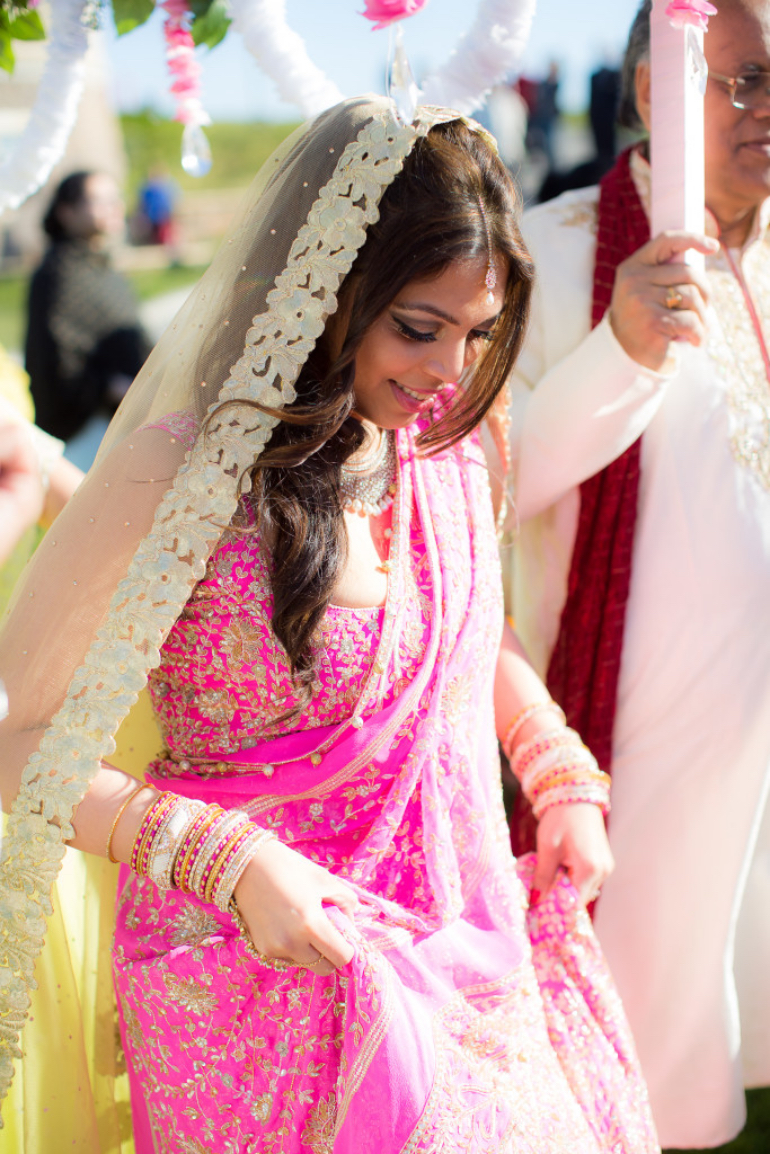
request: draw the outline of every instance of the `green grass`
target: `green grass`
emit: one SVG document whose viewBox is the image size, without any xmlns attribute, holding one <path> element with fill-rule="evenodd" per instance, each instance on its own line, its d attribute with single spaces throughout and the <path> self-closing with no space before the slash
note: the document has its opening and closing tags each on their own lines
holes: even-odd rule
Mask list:
<svg viewBox="0 0 770 1154">
<path fill-rule="evenodd" d="M 747 1091 L 747 1108 L 748 1114 L 747 1125 L 740 1135 L 732 1142 L 710 1150 L 707 1154 L 767 1154 L 770 1149 L 770 1088 Z M 688 1152 L 669 1150 L 664 1154 L 694 1154 L 693 1150 Z"/>
<path fill-rule="evenodd" d="M 0 344 L 8 350 L 17 351 L 22 349 L 26 324 L 27 275 L 0 276 Z M 132 284 L 139 299 L 144 300 L 194 284 L 205 271 L 205 266 L 181 266 L 131 271 L 125 274 Z"/>
<path fill-rule="evenodd" d="M 164 119 L 150 112 L 123 115 L 120 120 L 129 168 L 125 192 L 130 205 L 134 203 L 138 188 L 153 166 L 162 165 L 182 191 L 245 187 L 274 150 L 295 127 L 295 123 L 278 124 L 266 122 L 240 123 L 215 123 L 205 129 L 212 151 L 212 169 L 206 177 L 196 178 L 187 175 L 180 166 L 182 126 L 176 122 Z"/>
<path fill-rule="evenodd" d="M 11 276 L 9 277 L 0 277 L 0 345 L 9 350 L 21 350 L 24 337 L 27 288 L 27 277 Z"/>
<path fill-rule="evenodd" d="M 126 272 L 127 279 L 131 282 L 138 298 L 142 301 L 194 284 L 202 275 L 206 269 L 206 265 L 196 266 L 174 266 L 156 269 L 137 270 Z"/>
</svg>

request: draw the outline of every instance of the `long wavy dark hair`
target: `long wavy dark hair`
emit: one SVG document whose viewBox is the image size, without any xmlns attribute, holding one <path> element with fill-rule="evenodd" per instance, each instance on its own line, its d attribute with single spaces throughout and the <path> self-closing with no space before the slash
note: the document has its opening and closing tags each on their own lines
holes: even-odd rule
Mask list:
<svg viewBox="0 0 770 1154">
<path fill-rule="evenodd" d="M 533 270 L 517 226 L 518 198 L 509 173 L 485 139 L 458 120 L 434 127 L 416 143 L 401 172 L 382 196 L 379 220 L 368 228 L 366 241 L 338 295 L 339 306 L 333 352 L 329 326 L 303 368 L 296 385 L 298 399 L 280 413 L 281 421 L 262 455 L 250 471 L 258 533 L 270 546 L 272 566 L 273 630 L 289 656 L 299 703 L 292 716 L 299 713 L 311 696 L 318 662 L 317 634 L 346 554 L 347 542 L 339 490 L 342 464 L 362 445 L 365 435 L 361 422 L 351 415 L 357 350 L 369 329 L 410 281 L 438 276 L 454 261 L 489 256 L 482 201 L 493 248 L 509 265 L 503 308 L 489 343 L 453 400 L 418 438 L 419 447 L 431 454 L 447 449 L 478 426 L 503 388 L 519 352 L 527 320 Z"/>
</svg>

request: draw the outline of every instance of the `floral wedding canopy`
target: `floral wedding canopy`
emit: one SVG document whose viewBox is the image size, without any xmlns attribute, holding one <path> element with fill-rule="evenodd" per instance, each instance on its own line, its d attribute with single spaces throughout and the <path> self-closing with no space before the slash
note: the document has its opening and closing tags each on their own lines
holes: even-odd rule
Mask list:
<svg viewBox="0 0 770 1154">
<path fill-rule="evenodd" d="M 125 35 L 146 21 L 158 7 L 163 11 L 167 61 L 177 118 L 183 125 L 182 164 L 192 175 L 205 175 L 212 161 L 203 129 L 210 121 L 201 101 L 199 47 L 213 48 L 231 33 L 239 34 L 262 70 L 275 82 L 279 95 L 309 117 L 340 101 L 345 96 L 311 59 L 302 37 L 287 23 L 286 0 L 51 0 L 47 28 L 41 19 L 37 0 L 0 0 L 0 69 L 14 70 L 13 40 L 49 39 L 48 59 L 27 126 L 8 156 L 0 158 L 0 213 L 15 208 L 41 187 L 62 155 L 74 123 L 83 87 L 89 31 L 97 27 L 106 9 L 111 8 L 118 34 Z M 423 103 L 447 105 L 467 115 L 480 106 L 493 86 L 509 78 L 519 65 L 530 31 L 536 0 L 479 0 L 473 21 L 445 63 L 427 78 L 417 95 Z M 377 30 L 417 13 L 428 0 L 364 0 L 364 15 Z M 666 14 L 675 25 L 692 25 L 702 30 L 716 9 L 706 0 L 654 0 L 667 5 Z M 351 16 L 355 15 L 355 0 L 351 0 Z"/>
<path fill-rule="evenodd" d="M 193 175 L 204 175 L 211 163 L 203 128 L 209 122 L 200 95 L 200 63 L 196 49 L 213 47 L 230 34 L 239 34 L 262 70 L 275 82 L 279 95 L 309 117 L 340 101 L 345 96 L 312 60 L 301 36 L 287 23 L 286 0 L 156 0 L 51 0 L 45 28 L 37 8 L 38 0 L 0 0 L 0 68 L 14 69 L 13 40 L 49 38 L 48 59 L 28 124 L 9 155 L 0 159 L 0 213 L 17 207 L 43 184 L 62 155 L 75 120 L 83 86 L 89 31 L 97 27 L 106 9 L 111 9 L 119 36 L 127 34 L 147 20 L 158 7 L 163 11 L 166 53 L 177 118 L 183 125 L 183 165 Z M 527 40 L 536 0 L 480 0 L 474 19 L 445 64 L 427 79 L 419 96 L 423 102 L 448 105 L 467 115 L 482 104 L 490 88 L 515 72 Z M 364 14 L 379 29 L 418 12 L 427 0 L 364 0 Z M 351 0 L 351 18 L 356 16 L 357 0 Z"/>
</svg>

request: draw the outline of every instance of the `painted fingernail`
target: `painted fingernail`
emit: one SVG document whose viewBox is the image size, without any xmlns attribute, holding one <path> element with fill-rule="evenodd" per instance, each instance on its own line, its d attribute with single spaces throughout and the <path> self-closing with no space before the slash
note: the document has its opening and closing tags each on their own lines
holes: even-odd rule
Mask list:
<svg viewBox="0 0 770 1154">
<path fill-rule="evenodd" d="M 539 901 L 542 893 L 538 890 L 533 888 L 530 893 L 530 905 L 532 906 L 537 905 Z"/>
</svg>

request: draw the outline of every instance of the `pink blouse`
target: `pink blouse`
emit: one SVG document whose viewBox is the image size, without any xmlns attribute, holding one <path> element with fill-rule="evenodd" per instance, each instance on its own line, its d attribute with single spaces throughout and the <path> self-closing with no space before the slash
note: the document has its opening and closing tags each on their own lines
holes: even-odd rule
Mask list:
<svg viewBox="0 0 770 1154">
<path fill-rule="evenodd" d="M 297 721 L 281 720 L 297 702 L 286 654 L 273 632 L 269 561 L 257 535 L 247 529 L 251 518 L 242 504 L 238 521 L 247 528 L 245 532 L 234 528 L 224 534 L 191 598 L 163 644 L 161 665 L 150 674 L 149 690 L 167 749 L 153 768 L 155 774 L 233 772 L 233 764 L 217 767 L 217 759 L 288 732 L 338 723 L 350 717 L 375 657 L 385 607 L 353 609 L 329 606 L 316 644 L 320 651 L 319 676 L 310 704 Z M 404 622 L 399 646 L 398 677 L 390 682 L 383 704 L 387 706 L 411 679 L 423 656 L 428 630 L 425 607 L 413 575 L 407 583 Z M 419 572 L 420 541 L 413 530 L 409 548 L 413 560 L 412 573 Z"/>
</svg>

